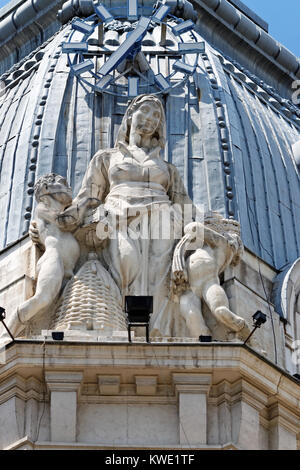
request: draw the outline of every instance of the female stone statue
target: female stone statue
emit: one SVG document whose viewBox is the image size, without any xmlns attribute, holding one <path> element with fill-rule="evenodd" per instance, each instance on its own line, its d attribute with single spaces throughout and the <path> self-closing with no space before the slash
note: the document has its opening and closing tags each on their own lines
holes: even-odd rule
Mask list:
<svg viewBox="0 0 300 470">
<path fill-rule="evenodd" d="M 152 334 L 171 337 L 173 328 L 174 310 L 177 306 L 170 302 L 170 273 L 175 240 L 182 237 L 182 211 L 185 205 L 191 210 L 192 203 L 186 191 L 176 168 L 162 159 L 160 153 L 165 145 L 165 117 L 163 108 L 159 99 L 152 95 L 140 95 L 131 102 L 123 119 L 114 148 L 98 152 L 91 161 L 84 177 L 80 191 L 70 207 L 59 215 L 60 225 L 69 230 L 82 224 L 89 209 L 101 205 L 108 214 L 108 218 L 114 221 L 115 229 L 115 236 L 111 237 L 107 246 L 102 250 L 102 257 L 113 278 L 119 287 L 122 295 L 154 295 L 154 312 L 152 316 Z"/>
<path fill-rule="evenodd" d="M 174 336 L 196 336 L 209 334 L 201 313 L 193 312 L 193 331 L 189 331 L 184 302 L 188 296 L 181 292 L 183 301 L 180 306 L 180 295 L 176 300 L 171 288 L 172 261 L 175 246 L 182 237 L 184 226 L 190 222 L 197 211 L 188 196 L 176 167 L 164 161 L 160 154 L 165 145 L 165 117 L 163 107 L 159 99 L 153 95 L 140 95 L 131 102 L 122 121 L 116 141 L 115 148 L 100 151 L 95 154 L 87 169 L 80 189 L 72 204 L 58 215 L 58 222 L 62 230 L 74 232 L 77 238 L 84 234 L 88 214 L 97 207 L 108 222 L 110 236 L 108 242 L 101 245 L 107 234 L 103 229 L 103 221 L 100 216 L 96 234 L 93 227 L 92 238 L 100 256 L 103 265 L 109 272 L 118 287 L 123 298 L 127 295 L 153 295 L 153 312 L 150 325 L 151 335 L 167 337 Z M 219 320 L 234 331 L 238 331 L 243 328 L 245 321 L 231 312 L 227 308 L 225 320 L 221 314 Z M 203 245 L 200 239 L 200 245 L 191 247 L 189 242 L 189 250 L 195 250 Z M 201 276 L 201 272 L 193 272 L 193 277 Z M 197 230 L 201 233 L 201 223 Z M 187 290 L 189 282 L 187 278 Z"/>
</svg>

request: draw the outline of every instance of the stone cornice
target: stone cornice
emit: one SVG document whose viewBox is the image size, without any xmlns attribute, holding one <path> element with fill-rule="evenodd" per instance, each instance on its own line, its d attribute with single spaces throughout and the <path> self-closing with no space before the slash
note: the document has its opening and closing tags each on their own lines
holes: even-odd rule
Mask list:
<svg viewBox="0 0 300 470">
<path fill-rule="evenodd" d="M 212 376 L 211 374 L 195 373 L 172 373 L 173 382 L 175 387 L 176 396 L 183 393 L 194 394 L 198 394 L 200 393 L 208 395 L 211 386 Z"/>
<path fill-rule="evenodd" d="M 143 395 L 145 396 L 135 394 L 131 395 L 122 395 L 114 396 L 116 395 L 104 396 L 98 395 L 90 396 L 82 394 L 79 399 L 79 404 L 123 404 L 132 405 L 130 404 L 147 405 L 151 404 L 154 405 L 176 405 L 177 401 L 177 397 L 172 394 L 165 396 L 155 396 Z"/>
<path fill-rule="evenodd" d="M 57 371 L 45 371 L 45 379 L 47 386 L 51 392 L 66 392 L 66 391 L 79 393 L 80 388 L 83 376 L 83 372 Z"/>
<path fill-rule="evenodd" d="M 29 377 L 27 380 L 17 373 L 10 376 L 5 380 L 1 381 L 0 388 L 0 405 L 5 402 L 9 400 L 10 398 L 17 397 L 25 401 L 26 401 L 32 398 L 40 402 L 48 398 L 44 392 L 42 383 L 34 377 Z"/>
<path fill-rule="evenodd" d="M 273 427 L 278 425 L 283 427 L 290 432 L 297 434 L 299 433 L 300 417 L 295 415 L 295 414 L 283 406 L 279 403 L 275 403 L 273 406 L 269 407 L 269 428 Z"/>
<path fill-rule="evenodd" d="M 185 374 L 187 366 L 189 377 L 199 378 L 199 374 L 212 375 L 212 385 L 216 385 L 232 376 L 246 380 L 241 392 L 246 394 L 245 383 L 252 384 L 247 386 L 250 395 L 249 388 L 253 387 L 263 393 L 259 400 L 264 402 L 264 393 L 269 396 L 269 405 L 278 400 L 286 407 L 300 412 L 299 384 L 293 377 L 247 347 L 236 343 L 211 343 L 206 345 L 197 343 L 159 344 L 152 344 L 138 343 L 130 345 L 122 343 L 102 343 L 62 342 L 58 344 L 52 341 L 46 341 L 46 354 L 44 360 L 46 370 L 59 370 L 63 376 L 66 371 L 74 373 L 83 373 L 83 381 L 98 383 L 97 375 L 110 373 L 113 366 L 113 374 L 118 374 L 126 369 L 128 373 L 127 382 L 135 384 L 135 376 L 145 374 L 145 367 L 148 374 L 158 376 L 158 384 L 167 383 L 173 383 L 172 374 Z M 6 347 L 6 364 L 1 365 L 0 374 L 2 384 L 10 380 L 16 373 L 24 378 L 32 377 L 34 369 L 37 379 L 40 379 L 43 368 L 42 342 L 31 340 L 18 340 Z M 79 384 L 78 380 L 70 379 L 69 383 L 75 383 Z M 17 386 L 24 391 L 24 386 Z"/>
<path fill-rule="evenodd" d="M 244 379 L 240 379 L 231 384 L 226 380 L 225 380 L 218 384 L 213 386 L 211 392 L 209 399 L 209 403 L 219 406 L 223 403 L 227 403 L 231 406 L 238 402 L 242 401 L 247 403 L 258 411 L 261 412 L 267 407 L 268 403 L 268 395 Z"/>
<path fill-rule="evenodd" d="M 230 30 L 234 34 L 247 43 L 252 49 L 261 54 L 274 65 L 283 72 L 287 74 L 293 79 L 300 78 L 300 59 L 291 52 L 241 12 L 236 9 L 231 3 L 226 0 L 191 0 L 193 4 L 199 6 Z"/>
<path fill-rule="evenodd" d="M 238 402 L 243 401 L 247 403 L 258 411 L 262 411 L 266 407 L 268 403 L 268 397 L 266 393 L 264 393 L 256 387 L 251 384 L 245 380 L 242 379 L 232 384 L 231 391 L 232 395 L 231 399 L 232 405 Z"/>
<path fill-rule="evenodd" d="M 76 442 L 72 443 L 41 441 L 34 442 L 26 436 L 5 448 L 4 450 L 52 450 L 50 449 L 59 450 L 116 450 L 116 446 L 103 445 L 96 443 L 92 443 Z M 201 447 L 192 445 L 173 444 L 173 445 L 150 446 L 122 445 L 118 445 L 118 450 L 169 450 L 169 449 L 182 451 L 183 449 L 190 450 L 239 450 L 235 444 L 229 442 L 222 445 L 201 445 Z"/>
</svg>

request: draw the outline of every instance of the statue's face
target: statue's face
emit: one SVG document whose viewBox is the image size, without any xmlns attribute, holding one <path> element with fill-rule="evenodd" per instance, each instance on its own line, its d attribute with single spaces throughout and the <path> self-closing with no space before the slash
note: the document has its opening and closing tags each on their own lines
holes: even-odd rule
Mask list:
<svg viewBox="0 0 300 470">
<path fill-rule="evenodd" d="M 132 116 L 131 132 L 136 132 L 141 135 L 146 135 L 150 136 L 153 135 L 158 126 L 160 122 L 161 116 L 161 112 L 159 106 L 153 102 L 145 101 L 135 110 Z"/>
<path fill-rule="evenodd" d="M 62 202 L 70 203 L 72 200 L 72 190 L 67 184 L 66 180 L 62 176 L 58 175 L 51 181 L 45 181 L 41 187 L 39 193 L 39 197 L 42 197 L 44 195 L 54 195 L 56 199 L 60 200 Z"/>
</svg>

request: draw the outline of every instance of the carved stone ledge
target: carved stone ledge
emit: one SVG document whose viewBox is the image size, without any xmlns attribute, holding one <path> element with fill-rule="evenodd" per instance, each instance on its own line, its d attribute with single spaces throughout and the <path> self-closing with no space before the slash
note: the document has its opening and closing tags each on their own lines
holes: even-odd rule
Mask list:
<svg viewBox="0 0 300 470">
<path fill-rule="evenodd" d="M 136 387 L 136 391 L 137 395 L 155 395 L 157 391 L 157 377 L 155 376 L 137 376 L 135 377 Z"/>
<path fill-rule="evenodd" d="M 98 378 L 98 383 L 99 391 L 101 395 L 115 395 L 119 394 L 120 390 L 120 379 L 121 379 L 120 375 L 99 375 Z"/>
<path fill-rule="evenodd" d="M 82 372 L 73 372 L 65 371 L 49 372 L 49 371 L 45 373 L 45 379 L 48 387 L 51 392 L 69 391 L 74 392 L 78 392 L 80 387 L 83 376 Z"/>
<path fill-rule="evenodd" d="M 0 385 L 1 415 L 9 424 L 11 432 L 8 436 L 4 427 L 0 433 L 0 448 L 30 448 L 32 441 L 34 449 L 51 448 L 108 448 L 112 441 L 120 448 L 151 448 L 150 441 L 141 443 L 142 439 L 137 431 L 137 426 L 142 428 L 145 419 L 149 419 L 152 443 L 162 448 L 183 448 L 219 449 L 224 448 L 247 449 L 268 449 L 269 445 L 274 449 L 296 448 L 296 432 L 299 421 L 299 384 L 278 368 L 246 347 L 238 344 L 163 344 L 101 344 L 78 342 L 46 342 L 46 354 L 43 362 L 43 342 L 18 340 L 6 348 L 6 364 L 1 365 Z M 121 417 L 126 423 L 126 412 L 130 412 L 129 431 L 133 437 L 131 443 L 126 443 L 126 432 L 115 434 L 116 430 L 110 419 L 110 414 L 117 406 Z M 45 405 L 45 412 L 37 443 L 37 423 Z M 45 365 L 46 379 L 50 397 L 45 395 L 45 386 L 41 382 Z M 168 440 L 162 445 L 163 436 Z M 103 422 L 107 423 L 103 434 Z M 149 359 L 155 355 L 155 362 Z"/>
</svg>

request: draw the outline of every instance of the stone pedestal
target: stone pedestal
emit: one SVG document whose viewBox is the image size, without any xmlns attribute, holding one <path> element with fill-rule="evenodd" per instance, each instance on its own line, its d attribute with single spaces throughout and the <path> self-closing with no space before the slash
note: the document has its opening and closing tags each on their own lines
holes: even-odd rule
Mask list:
<svg viewBox="0 0 300 470">
<path fill-rule="evenodd" d="M 216 343 L 130 343 L 62 341 L 17 340 L 6 347 L 0 367 L 0 449 L 210 449 L 296 449 L 299 426 L 299 382 L 242 344 Z"/>
</svg>

